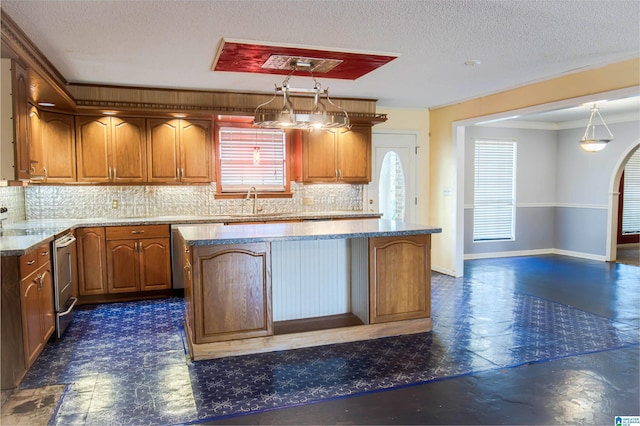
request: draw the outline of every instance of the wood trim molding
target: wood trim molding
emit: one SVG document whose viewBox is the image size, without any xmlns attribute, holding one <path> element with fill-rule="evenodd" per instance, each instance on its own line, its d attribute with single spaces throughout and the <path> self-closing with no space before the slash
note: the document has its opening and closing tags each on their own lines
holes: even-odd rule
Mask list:
<svg viewBox="0 0 640 426">
<path fill-rule="evenodd" d="M 1 36 L 3 52 L 3 56 L 12 53 L 12 58 L 22 63 L 29 71 L 31 79 L 40 81 L 32 81 L 31 84 L 37 86 L 43 83 L 49 86 L 55 93 L 58 98 L 66 104 L 70 106 L 75 106 L 74 100 L 66 88 L 67 82 L 63 76 L 3 9 L 1 12 Z M 11 52 L 5 52 L 6 48 Z M 37 102 L 38 98 L 33 100 Z M 31 93 L 29 97 L 33 97 Z"/>
</svg>

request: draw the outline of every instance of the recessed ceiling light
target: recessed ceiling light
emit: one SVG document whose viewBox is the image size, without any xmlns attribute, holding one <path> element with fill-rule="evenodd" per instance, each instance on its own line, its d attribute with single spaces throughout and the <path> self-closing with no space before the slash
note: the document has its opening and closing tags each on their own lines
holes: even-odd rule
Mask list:
<svg viewBox="0 0 640 426">
<path fill-rule="evenodd" d="M 55 103 L 47 102 L 38 102 L 38 105 L 44 107 L 53 107 L 57 105 Z"/>
<path fill-rule="evenodd" d="M 481 64 L 481 60 L 477 59 L 472 59 L 474 60 L 468 60 L 463 63 L 467 66 L 474 66 L 479 65 Z"/>
</svg>

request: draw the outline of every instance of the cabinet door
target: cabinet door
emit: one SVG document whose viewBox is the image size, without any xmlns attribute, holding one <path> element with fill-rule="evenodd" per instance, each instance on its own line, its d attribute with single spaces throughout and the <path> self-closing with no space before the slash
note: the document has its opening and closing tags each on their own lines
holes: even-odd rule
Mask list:
<svg viewBox="0 0 640 426">
<path fill-rule="evenodd" d="M 370 323 L 377 323 L 420 318 L 427 318 L 431 316 L 430 253 L 430 235 L 369 238 L 369 255 Z"/>
<path fill-rule="evenodd" d="M 27 71 L 14 60 L 11 61 L 12 80 L 12 86 L 11 90 L 13 103 L 15 162 L 16 174 L 15 178 L 19 180 L 26 180 L 30 179 L 30 159 L 29 116 Z"/>
<path fill-rule="evenodd" d="M 181 120 L 181 133 L 180 156 L 181 160 L 180 169 L 180 180 L 185 183 L 208 182 L 212 182 L 211 165 L 211 122 L 204 120 Z"/>
<path fill-rule="evenodd" d="M 171 289 L 171 273 L 170 250 L 170 238 L 158 238 L 156 239 L 144 239 L 138 241 L 138 247 L 140 275 L 140 291 Z"/>
<path fill-rule="evenodd" d="M 135 240 L 116 240 L 114 241 L 107 241 L 106 247 L 107 261 L 107 287 L 109 293 L 117 293 L 134 292 L 139 291 L 139 277 L 138 246 L 139 242 Z"/>
<path fill-rule="evenodd" d="M 179 146 L 180 130 L 180 120 L 150 119 L 147 122 L 147 141 L 148 163 L 148 182 L 178 182 L 178 171 L 180 164 L 179 160 L 180 150 Z"/>
<path fill-rule="evenodd" d="M 270 247 L 268 243 L 253 243 L 254 244 L 206 246 L 193 247 L 193 287 L 195 343 L 204 343 L 273 335 L 271 307 L 271 274 Z"/>
<path fill-rule="evenodd" d="M 339 162 L 339 178 L 342 182 L 353 183 L 367 183 L 371 181 L 371 126 L 353 126 L 351 129 L 342 131 L 339 136 L 338 152 Z"/>
<path fill-rule="evenodd" d="M 70 115 L 46 112 L 42 112 L 42 117 L 43 129 L 42 136 L 44 155 L 44 166 L 47 169 L 45 173 L 47 182 L 72 182 L 76 180 L 76 168 L 74 116 Z"/>
<path fill-rule="evenodd" d="M 109 157 L 110 131 L 110 122 L 109 117 L 88 117 L 78 116 L 76 119 L 76 143 L 77 165 L 77 178 L 79 182 L 110 182 Z"/>
<path fill-rule="evenodd" d="M 52 269 L 49 261 L 46 266 L 41 269 L 42 284 L 41 285 L 39 295 L 39 309 L 41 317 L 41 337 L 44 345 L 55 330 L 55 318 Z"/>
<path fill-rule="evenodd" d="M 103 294 L 107 294 L 107 288 L 105 242 L 105 230 L 102 226 L 92 228 L 82 228 L 77 231 L 77 248 L 79 292 L 80 296 Z"/>
<path fill-rule="evenodd" d="M 146 142 L 145 119 L 141 118 L 130 118 L 122 119 L 113 117 L 111 131 L 111 153 L 112 181 L 117 182 L 145 182 L 147 177 L 146 166 L 147 162 L 146 151 Z"/>
<path fill-rule="evenodd" d="M 304 131 L 302 137 L 303 182 L 333 182 L 337 180 L 338 174 L 338 169 L 336 153 L 337 151 L 337 137 L 336 133 L 332 131 L 315 130 L 313 131 Z"/>
<path fill-rule="evenodd" d="M 40 274 L 35 272 L 22 280 L 20 284 L 21 292 L 21 301 L 23 332 L 23 339 L 25 359 L 25 365 L 29 368 L 39 353 L 43 344 L 42 339 L 39 289 L 40 285 Z"/>
<path fill-rule="evenodd" d="M 178 248 L 177 253 L 172 254 L 179 256 L 181 260 L 181 265 L 184 281 L 184 296 L 185 312 L 186 332 L 191 334 L 193 336 L 194 323 L 193 296 L 193 285 L 191 259 L 191 248 L 185 244 L 183 239 L 179 238 Z"/>
<path fill-rule="evenodd" d="M 42 113 L 35 107 L 31 107 L 29 111 L 29 164 L 30 176 L 35 180 L 40 180 L 44 178 L 46 172 L 45 169 L 45 160 L 43 140 L 43 124 Z"/>
</svg>

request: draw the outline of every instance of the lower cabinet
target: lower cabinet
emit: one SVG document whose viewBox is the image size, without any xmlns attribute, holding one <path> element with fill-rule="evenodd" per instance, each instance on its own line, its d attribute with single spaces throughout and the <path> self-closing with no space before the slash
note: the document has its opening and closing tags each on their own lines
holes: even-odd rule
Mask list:
<svg viewBox="0 0 640 426">
<path fill-rule="evenodd" d="M 273 335 L 273 327 L 271 307 L 271 256 L 269 243 L 250 243 L 239 245 L 192 246 L 190 255 L 185 263 L 185 295 L 187 299 L 187 325 L 192 327 L 192 336 L 196 343 L 206 343 Z"/>
<path fill-rule="evenodd" d="M 22 256 L 1 256 L 1 319 L 0 323 L 1 373 L 0 373 L 2 389 L 10 389 L 17 386 L 40 353 L 55 330 L 55 317 L 53 295 L 53 282 L 49 244 L 47 243 Z"/>
<path fill-rule="evenodd" d="M 107 293 L 106 282 L 106 264 L 105 241 L 105 227 L 91 227 L 89 228 L 81 228 L 76 231 L 77 243 L 77 256 L 79 287 L 79 296 L 99 295 Z"/>
<path fill-rule="evenodd" d="M 80 296 L 88 296 L 139 292 L 171 289 L 170 237 L 168 225 L 133 226 L 86 228 L 78 229 L 78 245 Z"/>
<path fill-rule="evenodd" d="M 55 330 L 55 317 L 53 295 L 53 286 L 51 266 L 50 262 L 46 262 L 44 265 L 27 277 L 21 280 L 20 286 L 21 292 L 21 304 L 23 324 L 23 342 L 25 350 L 25 363 L 27 368 L 31 366 L 44 347 L 46 343 Z"/>
<path fill-rule="evenodd" d="M 417 235 L 401 237 L 378 237 L 369 239 L 369 293 L 370 309 L 369 318 L 371 324 L 421 318 L 427 318 L 431 316 L 431 279 L 430 256 L 430 235 Z"/>
<path fill-rule="evenodd" d="M 121 293 L 171 289 L 171 271 L 169 225 L 147 225 L 145 226 L 134 226 L 112 227 L 106 229 L 107 286 L 108 293 Z"/>
</svg>

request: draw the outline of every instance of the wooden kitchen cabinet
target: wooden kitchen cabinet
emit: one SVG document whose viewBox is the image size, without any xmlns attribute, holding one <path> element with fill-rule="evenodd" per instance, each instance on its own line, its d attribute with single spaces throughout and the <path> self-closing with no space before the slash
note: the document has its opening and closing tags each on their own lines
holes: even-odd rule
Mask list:
<svg viewBox="0 0 640 426">
<path fill-rule="evenodd" d="M 111 294 L 170 289 L 171 284 L 170 242 L 168 225 L 147 225 L 138 226 L 108 227 L 106 233 L 107 292 Z"/>
<path fill-rule="evenodd" d="M 57 183 L 72 182 L 76 181 L 76 156 L 74 120 L 74 116 L 70 115 L 41 111 L 32 106 L 29 113 L 30 136 L 30 172 L 31 180 L 35 182 Z"/>
<path fill-rule="evenodd" d="M 1 337 L 1 375 L 2 389 L 10 389 L 17 386 L 26 372 L 41 352 L 55 329 L 55 316 L 53 298 L 53 287 L 50 248 L 48 242 L 21 256 L 1 256 L 1 263 L 1 319 L 0 323 Z"/>
<path fill-rule="evenodd" d="M 350 129 L 343 129 L 303 132 L 302 139 L 303 182 L 333 182 L 356 183 L 368 183 L 371 179 L 371 126 L 354 126 Z"/>
<path fill-rule="evenodd" d="M 268 243 L 250 243 L 239 245 L 192 246 L 187 248 L 191 255 L 185 265 L 189 265 L 189 276 L 185 275 L 185 292 L 187 311 L 186 325 L 193 327 L 188 334 L 197 344 L 273 335 L 273 329 L 271 299 L 271 251 Z"/>
<path fill-rule="evenodd" d="M 369 315 L 371 324 L 421 318 L 429 318 L 431 313 L 431 302 L 430 234 L 399 237 L 378 237 L 369 239 L 369 288 L 370 296 Z"/>
<path fill-rule="evenodd" d="M 207 120 L 165 119 L 148 119 L 147 143 L 148 155 L 148 182 L 176 183 L 207 183 L 212 181 L 212 149 L 211 122 Z"/>
<path fill-rule="evenodd" d="M 147 171 L 146 137 L 145 118 L 134 118 L 78 116 L 76 120 L 77 181 L 82 182 L 103 182 L 124 183 L 145 182 Z"/>
<path fill-rule="evenodd" d="M 77 245 L 77 259 L 79 287 L 79 295 L 84 296 L 106 294 L 107 292 L 106 258 L 105 247 L 105 227 L 89 227 L 87 228 L 81 228 L 76 231 Z"/>
<path fill-rule="evenodd" d="M 48 261 L 28 276 L 22 279 L 20 283 L 23 327 L 23 343 L 25 350 L 25 364 L 28 369 L 44 348 L 55 329 L 55 317 L 53 295 L 53 284 L 51 263 Z"/>
<path fill-rule="evenodd" d="M 29 180 L 31 176 L 31 154 L 29 132 L 29 125 L 28 80 L 27 70 L 14 60 L 11 61 L 12 84 L 11 92 L 13 105 L 14 147 L 15 153 L 15 178 L 18 180 Z"/>
</svg>

